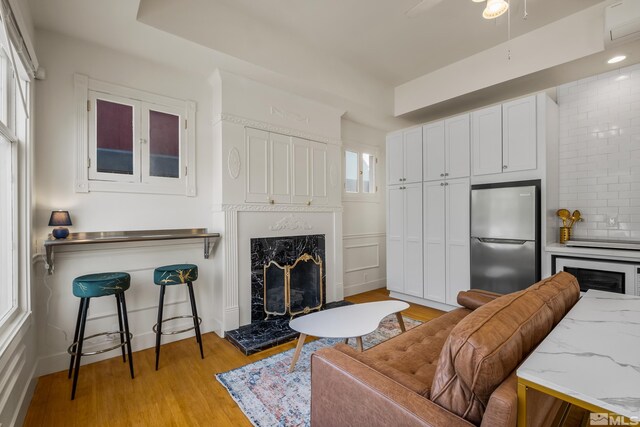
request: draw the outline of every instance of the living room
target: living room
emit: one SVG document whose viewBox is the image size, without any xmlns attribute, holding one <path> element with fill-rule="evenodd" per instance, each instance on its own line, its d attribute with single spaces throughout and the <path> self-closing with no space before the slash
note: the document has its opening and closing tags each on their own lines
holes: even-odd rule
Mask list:
<svg viewBox="0 0 640 427">
<path fill-rule="evenodd" d="M 223 0 L 1 0 L 0 196 L 0 269 L 5 275 L 0 288 L 0 425 L 483 425 L 636 425 L 640 416 L 639 374 L 640 264 L 640 5 L 636 0 L 428 0 L 325 2 Z"/>
</svg>

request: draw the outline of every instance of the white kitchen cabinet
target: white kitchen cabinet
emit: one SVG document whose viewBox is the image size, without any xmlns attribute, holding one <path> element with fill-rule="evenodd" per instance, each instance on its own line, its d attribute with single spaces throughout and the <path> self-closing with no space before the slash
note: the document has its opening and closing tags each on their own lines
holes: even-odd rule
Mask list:
<svg viewBox="0 0 640 427">
<path fill-rule="evenodd" d="M 470 185 L 468 177 L 445 182 L 446 216 L 446 284 L 447 290 L 446 303 L 450 305 L 457 305 L 457 296 L 459 292 L 470 289 Z"/>
<path fill-rule="evenodd" d="M 428 124 L 423 127 L 423 149 L 424 181 L 443 180 L 445 171 L 445 125 L 444 121 L 440 121 Z"/>
<path fill-rule="evenodd" d="M 404 190 L 399 186 L 389 186 L 387 190 L 387 201 L 388 205 L 387 220 L 387 289 L 397 292 L 404 292 L 404 210 Z"/>
<path fill-rule="evenodd" d="M 388 187 L 388 197 L 389 207 L 387 221 L 387 285 L 390 290 L 418 297 L 423 297 L 423 268 L 422 264 L 423 234 L 422 193 L 422 182 Z"/>
<path fill-rule="evenodd" d="M 503 171 L 510 172 L 537 169 L 537 140 L 536 97 L 531 96 L 516 100 L 502 104 L 503 118 Z"/>
<path fill-rule="evenodd" d="M 400 184 L 422 182 L 422 127 L 417 127 L 390 134 L 387 138 L 387 185 L 396 185 Z"/>
<path fill-rule="evenodd" d="M 446 251 L 445 216 L 446 207 L 445 204 L 445 190 L 443 181 L 432 181 L 423 184 L 424 240 L 424 298 L 438 302 L 445 303 L 446 295 L 446 284 L 445 255 Z"/>
<path fill-rule="evenodd" d="M 470 191 L 469 178 L 463 178 L 446 181 L 424 183 L 423 209 L 424 213 L 424 298 L 450 305 L 457 305 L 457 296 L 458 292 L 469 289 L 470 281 L 469 223 L 470 219 L 469 203 Z"/>
<path fill-rule="evenodd" d="M 497 105 L 491 107 L 476 111 L 472 113 L 472 120 L 473 176 L 483 175 L 501 173 L 503 164 L 502 157 L 503 153 L 502 144 L 502 105 Z"/>
<path fill-rule="evenodd" d="M 450 179 L 466 177 L 470 176 L 470 118 L 469 114 L 465 114 L 445 120 L 445 178 Z"/>
<path fill-rule="evenodd" d="M 433 181 L 452 178 L 468 177 L 470 172 L 470 140 L 469 113 L 452 118 L 428 124 L 423 127 L 423 158 L 424 170 L 423 177 L 424 181 Z"/>
<path fill-rule="evenodd" d="M 475 176 L 532 170 L 537 169 L 537 125 L 536 96 L 530 96 L 473 112 L 472 119 L 473 175 Z"/>
</svg>

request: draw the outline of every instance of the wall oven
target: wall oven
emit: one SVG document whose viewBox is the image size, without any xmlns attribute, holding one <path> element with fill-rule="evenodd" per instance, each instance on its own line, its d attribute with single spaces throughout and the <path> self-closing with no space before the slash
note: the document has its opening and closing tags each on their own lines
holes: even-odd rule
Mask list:
<svg viewBox="0 0 640 427">
<path fill-rule="evenodd" d="M 637 295 L 640 288 L 640 264 L 599 259 L 553 255 L 552 258 L 552 270 L 554 274 L 560 271 L 565 271 L 570 273 L 577 277 L 582 292 L 592 289 L 633 295 Z"/>
</svg>

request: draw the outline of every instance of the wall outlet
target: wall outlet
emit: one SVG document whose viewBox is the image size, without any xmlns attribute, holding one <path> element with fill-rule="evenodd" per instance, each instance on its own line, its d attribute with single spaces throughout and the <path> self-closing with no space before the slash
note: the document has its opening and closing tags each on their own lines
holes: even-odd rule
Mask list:
<svg viewBox="0 0 640 427">
<path fill-rule="evenodd" d="M 607 228 L 618 228 L 618 217 L 613 215 L 606 217 L 606 224 Z"/>
</svg>

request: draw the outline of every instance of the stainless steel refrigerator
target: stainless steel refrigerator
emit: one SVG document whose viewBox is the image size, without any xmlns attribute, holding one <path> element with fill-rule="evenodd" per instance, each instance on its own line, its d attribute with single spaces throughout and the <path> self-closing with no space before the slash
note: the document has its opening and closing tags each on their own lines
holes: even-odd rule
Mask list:
<svg viewBox="0 0 640 427">
<path fill-rule="evenodd" d="M 523 289 L 540 280 L 540 246 L 539 181 L 528 181 L 516 183 L 505 183 L 473 186 L 471 196 L 471 287 L 505 294 Z"/>
</svg>

